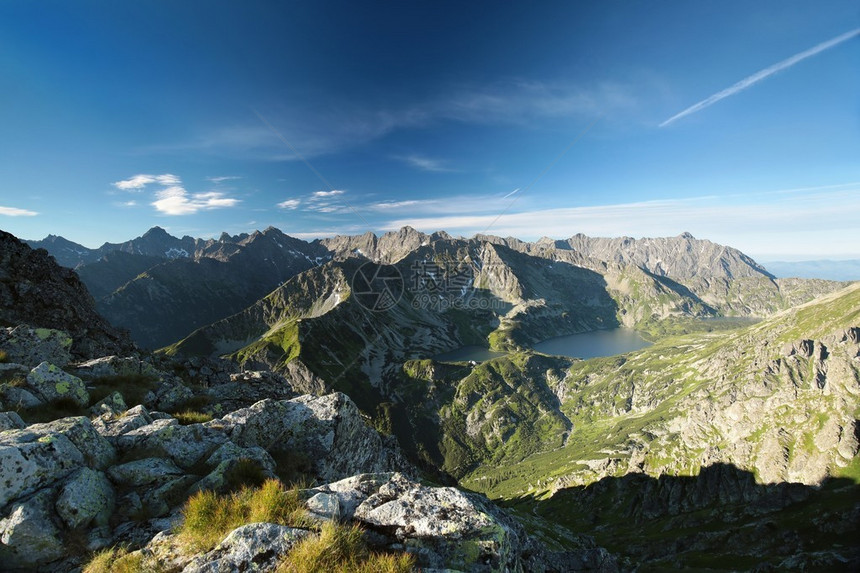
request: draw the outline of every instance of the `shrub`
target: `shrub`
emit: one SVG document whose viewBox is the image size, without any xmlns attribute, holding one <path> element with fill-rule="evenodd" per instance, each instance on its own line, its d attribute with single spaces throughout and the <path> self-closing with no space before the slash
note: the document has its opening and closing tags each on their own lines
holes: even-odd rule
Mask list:
<svg viewBox="0 0 860 573">
<path fill-rule="evenodd" d="M 277 569 L 277 573 L 310 573 L 320 571 L 350 573 L 406 573 L 414 568 L 414 557 L 408 553 L 394 554 L 371 552 L 367 546 L 361 529 L 356 525 L 349 526 L 332 522 L 325 522 L 317 535 L 308 537 L 299 542 L 289 553 Z"/>
</svg>

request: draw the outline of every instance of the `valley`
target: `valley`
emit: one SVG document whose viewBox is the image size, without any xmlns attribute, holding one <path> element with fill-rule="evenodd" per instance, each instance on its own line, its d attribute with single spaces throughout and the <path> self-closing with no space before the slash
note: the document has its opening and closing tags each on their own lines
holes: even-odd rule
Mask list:
<svg viewBox="0 0 860 573">
<path fill-rule="evenodd" d="M 530 534 L 553 550 L 568 550 L 590 534 L 613 555 L 618 567 L 719 567 L 706 556 L 724 553 L 732 563 L 809 561 L 812 549 L 826 546 L 825 563 L 858 558 L 854 545 L 828 545 L 823 536 L 800 528 L 786 517 L 825 504 L 843 542 L 858 510 L 860 377 L 860 284 L 810 279 L 777 279 L 740 252 L 686 235 L 660 239 L 597 240 L 578 235 L 566 241 L 523 242 L 493 237 L 462 239 L 405 229 L 382 236 L 364 235 L 304 243 L 274 230 L 211 241 L 176 239 L 154 230 L 95 260 L 83 258 L 76 269 L 91 292 L 103 294 L 94 303 L 119 328 L 146 314 L 153 320 L 131 330 L 138 342 L 166 340 L 174 333 L 193 329 L 153 355 L 157 363 L 192 372 L 200 413 L 209 417 L 268 396 L 345 394 L 374 429 L 398 445 L 405 459 L 428 479 L 487 496 L 513 513 Z M 739 522 L 754 530 L 772 522 L 781 535 L 806 537 L 812 545 L 768 544 L 766 535 L 732 541 L 731 549 L 721 548 Z M 256 301 L 238 308 L 266 283 L 253 268 L 269 269 L 268 280 L 277 283 Z M 164 302 L 171 321 L 150 309 Z M 573 347 L 579 337 L 599 348 Z M 258 375 L 273 385 L 254 390 Z"/>
</svg>

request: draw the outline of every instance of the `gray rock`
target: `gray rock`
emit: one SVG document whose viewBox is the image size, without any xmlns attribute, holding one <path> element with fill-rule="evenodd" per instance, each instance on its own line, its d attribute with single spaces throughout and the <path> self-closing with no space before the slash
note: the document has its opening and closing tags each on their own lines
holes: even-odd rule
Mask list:
<svg viewBox="0 0 860 573">
<path fill-rule="evenodd" d="M 395 473 L 367 473 L 357 475 L 310 490 L 312 492 L 331 494 L 337 497 L 338 503 L 339 517 L 343 519 L 352 519 L 358 506 L 369 497 L 377 492 L 382 485 L 390 481 Z"/>
<path fill-rule="evenodd" d="M 417 556 L 419 566 L 429 568 L 443 568 L 467 571 L 502 571 L 523 569 L 523 557 L 530 545 L 523 529 L 518 523 L 480 496 L 466 493 L 451 487 L 427 487 L 412 481 L 399 474 L 394 474 L 377 492 L 369 497 L 356 509 L 354 517 L 377 531 L 387 531 L 392 543 L 401 544 Z"/>
<path fill-rule="evenodd" d="M 64 418 L 45 423 L 31 425 L 27 429 L 31 432 L 45 436 L 59 434 L 68 438 L 83 455 L 85 464 L 91 468 L 103 470 L 115 461 L 116 455 L 115 449 L 105 438 L 101 436 L 88 418 L 80 416 Z"/>
<path fill-rule="evenodd" d="M 319 492 L 306 501 L 306 507 L 311 516 L 327 520 L 337 520 L 341 518 L 341 511 L 339 498 L 336 494 L 330 493 Z"/>
<path fill-rule="evenodd" d="M 195 559 L 183 569 L 183 573 L 237 573 L 245 571 L 269 571 L 274 569 L 280 559 L 284 557 L 300 540 L 309 535 L 309 531 L 268 523 L 253 523 L 233 530 L 215 549 Z"/>
<path fill-rule="evenodd" d="M 118 418 L 111 416 L 104 416 L 94 421 L 94 425 L 99 433 L 104 436 L 115 441 L 117 437 L 152 423 L 153 420 L 146 408 L 142 405 L 138 405 L 128 410 Z"/>
<path fill-rule="evenodd" d="M 146 491 L 142 498 L 143 514 L 150 518 L 161 517 L 168 515 L 174 508 L 180 505 L 187 499 L 190 487 L 198 480 L 197 476 L 191 475 L 184 475 L 174 478 L 168 479 L 153 489 Z"/>
<path fill-rule="evenodd" d="M 0 349 L 6 351 L 10 362 L 23 364 L 31 368 L 45 361 L 63 367 L 71 361 L 70 349 L 73 341 L 69 335 L 59 330 L 44 328 L 33 329 L 25 325 L 20 325 L 13 328 L 0 328 Z"/>
<path fill-rule="evenodd" d="M 147 395 L 145 403 L 152 408 L 158 409 L 164 411 L 173 411 L 180 407 L 194 397 L 194 392 L 189 388 L 181 383 L 179 378 L 168 377 L 164 379 L 162 383 L 158 385 L 154 391 Z"/>
<path fill-rule="evenodd" d="M 37 397 L 27 389 L 19 387 L 8 387 L 2 390 L 2 398 L 6 407 L 11 408 L 15 408 L 30 409 L 39 407 L 44 405 L 44 401 Z"/>
<path fill-rule="evenodd" d="M 78 365 L 75 369 L 76 374 L 82 378 L 89 380 L 102 377 L 127 376 L 143 375 L 158 378 L 162 374 L 150 364 L 144 361 L 134 357 L 121 357 L 113 355 L 90 360 Z"/>
<path fill-rule="evenodd" d="M 16 412 L 0 412 L 0 432 L 12 429 L 21 429 L 26 427 L 26 424 Z"/>
<path fill-rule="evenodd" d="M 82 379 L 65 372 L 56 365 L 46 362 L 42 362 L 30 371 L 27 377 L 27 384 L 40 397 L 46 401 L 51 401 L 67 397 L 83 407 L 89 403 L 89 397 Z"/>
<path fill-rule="evenodd" d="M 72 529 L 87 526 L 94 522 L 98 526 L 105 526 L 113 510 L 115 498 L 114 490 L 104 473 L 87 468 L 82 468 L 71 476 L 61 488 L 56 503 L 56 511 L 65 524 Z"/>
<path fill-rule="evenodd" d="M 261 476 L 268 478 L 275 478 L 276 463 L 266 451 L 258 447 L 242 448 L 231 442 L 227 442 L 212 454 L 206 461 L 206 465 L 210 467 L 214 466 L 214 469 L 194 486 L 193 491 L 210 490 L 224 492 L 233 486 L 228 478 L 231 471 L 240 463 L 248 461 L 259 467 Z"/>
<path fill-rule="evenodd" d="M 59 434 L 40 435 L 27 429 L 23 430 L 9 430 L 0 434 L 0 491 L 0 508 L 5 507 L 7 503 L 24 495 L 53 484 L 78 468 L 84 465 L 84 456 L 66 436 Z"/>
<path fill-rule="evenodd" d="M 109 478 L 117 484 L 129 486 L 141 486 L 164 480 L 167 477 L 183 475 L 183 471 L 176 466 L 172 461 L 161 458 L 147 458 L 128 462 L 112 467 L 108 471 Z"/>
<path fill-rule="evenodd" d="M 307 395 L 288 401 L 265 400 L 207 424 L 223 428 L 234 442 L 242 446 L 259 446 L 273 453 L 280 452 L 300 453 L 310 458 L 315 473 L 323 481 L 332 481 L 359 473 L 389 471 L 408 468 L 408 464 L 398 452 L 388 446 L 377 432 L 366 425 L 353 401 L 341 392 L 320 397 Z"/>
<path fill-rule="evenodd" d="M 6 518 L 0 520 L 0 564 L 8 568 L 23 568 L 27 569 L 59 559 L 64 555 L 65 549 L 58 529 L 54 524 L 51 518 L 53 506 L 52 501 L 52 490 L 44 489 L 27 499 L 15 503 Z"/>
<path fill-rule="evenodd" d="M 181 467 L 188 468 L 207 458 L 215 450 L 227 441 L 224 433 L 207 425 L 197 424 L 182 426 L 173 418 L 155 420 L 151 423 L 123 434 L 117 438 L 118 447 L 125 452 L 144 450 L 152 455 L 169 457 Z"/>
<path fill-rule="evenodd" d="M 90 412 L 96 415 L 100 415 L 107 414 L 111 416 L 120 416 L 129 409 L 121 393 L 116 391 L 115 391 L 98 402 L 92 407 L 90 408 Z"/>
</svg>

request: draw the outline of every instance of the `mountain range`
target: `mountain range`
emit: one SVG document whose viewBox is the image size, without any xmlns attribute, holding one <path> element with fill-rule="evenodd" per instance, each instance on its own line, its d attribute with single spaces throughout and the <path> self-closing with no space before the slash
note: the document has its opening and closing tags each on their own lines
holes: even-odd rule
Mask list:
<svg viewBox="0 0 860 573">
<path fill-rule="evenodd" d="M 158 348 L 178 341 L 197 329 L 246 309 L 296 275 L 327 263 L 335 268 L 350 259 L 396 265 L 401 276 L 414 281 L 416 261 L 433 259 L 432 264 L 440 267 L 442 283 L 450 271 L 468 282 L 473 279 L 490 282 L 474 292 L 490 296 L 497 305 L 508 306 L 504 313 L 496 312 L 478 330 L 479 339 L 487 336 L 488 323 L 499 322 L 492 330 L 496 338 L 525 341 L 531 332 L 550 329 L 540 335 L 546 337 L 620 324 L 646 330 L 665 317 L 738 316 L 761 316 L 798 304 L 838 286 L 836 282 L 776 278 L 742 252 L 683 234 L 677 237 L 652 239 L 597 239 L 578 234 L 564 241 L 545 239 L 530 243 L 515 239 L 479 235 L 472 239 L 456 239 L 443 232 L 426 235 L 408 227 L 382 235 L 341 236 L 309 242 L 289 237 L 275 228 L 234 236 L 225 233 L 217 240 L 175 238 L 157 226 L 136 239 L 91 250 L 56 236 L 28 243 L 35 248 L 45 248 L 61 264 L 74 267 L 96 299 L 98 311 L 115 325 L 129 330 L 134 340 L 143 347 Z M 454 342 L 475 338 L 466 332 L 458 332 Z M 589 298 L 569 293 L 593 290 Z"/>
<path fill-rule="evenodd" d="M 491 236 L 458 239 L 441 232 L 428 235 L 408 228 L 383 235 L 340 236 L 311 243 L 270 230 L 211 241 L 176 239 L 157 229 L 76 268 L 96 299 L 96 307 L 118 326 L 143 321 L 131 334 L 143 346 L 165 346 L 149 360 L 187 375 L 203 414 L 215 416 L 267 396 L 347 394 L 363 416 L 429 479 L 483 494 L 508 509 L 535 539 L 556 550 L 601 551 L 598 570 L 671 569 L 746 569 L 758 566 L 781 569 L 844 570 L 860 565 L 860 495 L 860 284 L 813 279 L 779 279 L 738 250 L 685 235 L 653 239 L 571 237 L 530 242 Z M 583 360 L 535 352 L 532 345 L 550 337 L 622 326 L 634 328 L 654 343 L 650 347 L 623 355 Z M 501 355 L 485 361 L 439 361 L 437 354 L 470 345 L 493 349 Z M 588 569 L 580 552 L 575 565 L 558 566 L 557 570 Z"/>
</svg>

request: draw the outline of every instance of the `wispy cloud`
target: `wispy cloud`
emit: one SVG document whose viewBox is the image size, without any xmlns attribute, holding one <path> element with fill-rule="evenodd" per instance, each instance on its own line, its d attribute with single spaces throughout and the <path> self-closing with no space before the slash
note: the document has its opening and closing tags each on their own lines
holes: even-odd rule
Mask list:
<svg viewBox="0 0 860 573">
<path fill-rule="evenodd" d="M 282 209 L 293 210 L 300 206 L 302 200 L 298 199 L 288 199 L 281 202 L 276 205 L 277 207 Z"/>
<path fill-rule="evenodd" d="M 207 180 L 213 183 L 218 184 L 226 181 L 242 179 L 238 176 L 218 176 L 216 177 L 208 177 Z"/>
<path fill-rule="evenodd" d="M 854 215 L 860 211 L 860 186 L 854 185 L 838 188 L 826 187 L 778 192 L 771 191 L 744 195 L 747 201 L 728 203 L 718 196 L 626 203 L 622 204 L 535 210 L 506 214 L 493 227 L 493 234 L 534 240 L 544 235 L 559 238 L 568 237 L 579 232 L 594 236 L 634 236 L 639 237 L 675 235 L 687 230 L 698 237 L 733 246 L 751 254 L 808 254 L 818 256 L 860 257 L 860 223 Z M 497 215 L 460 211 L 464 214 L 431 216 L 407 216 L 389 220 L 380 227 L 385 230 L 394 230 L 407 225 L 426 232 L 442 230 L 467 236 L 482 232 Z M 774 199 L 779 194 L 784 194 L 784 200 Z"/>
<path fill-rule="evenodd" d="M 515 79 L 485 84 L 464 84 L 448 86 L 432 96 L 395 105 L 353 102 L 341 96 L 321 95 L 311 103 L 298 101 L 282 102 L 260 110 L 270 126 L 255 118 L 212 127 L 189 140 L 145 147 L 138 151 L 148 154 L 167 154 L 197 152 L 219 156 L 274 161 L 298 161 L 300 155 L 306 159 L 361 146 L 405 129 L 423 129 L 444 122 L 479 125 L 522 125 L 534 129 L 549 121 L 555 129 L 561 119 L 580 119 L 597 115 L 620 116 L 637 106 L 642 87 L 606 82 L 585 86 L 567 82 L 543 82 Z M 443 163 L 420 165 L 421 156 L 415 156 L 420 160 L 413 166 L 430 170 L 451 169 Z M 278 135 L 296 147 L 291 150 Z"/>
<path fill-rule="evenodd" d="M 39 214 L 39 213 L 35 211 L 24 209 L 19 208 L 9 207 L 0 206 L 0 215 L 15 217 L 28 216 L 26 217 L 35 216 Z"/>
<path fill-rule="evenodd" d="M 420 170 L 432 172 L 451 172 L 455 170 L 447 166 L 445 161 L 414 154 L 406 156 L 395 156 L 396 159 Z"/>
<path fill-rule="evenodd" d="M 860 28 L 857 28 L 788 58 L 747 77 L 731 86 L 699 102 L 664 121 L 659 126 L 664 127 L 682 118 L 702 110 L 716 103 L 721 100 L 736 94 L 750 87 L 772 75 L 787 68 L 860 35 Z"/>
</svg>

